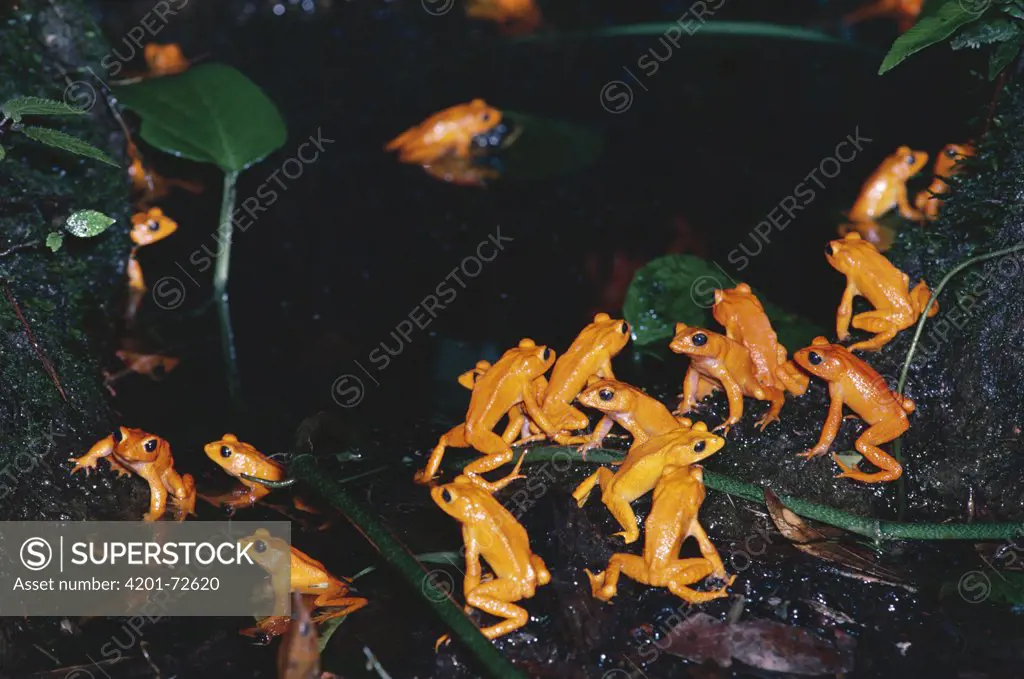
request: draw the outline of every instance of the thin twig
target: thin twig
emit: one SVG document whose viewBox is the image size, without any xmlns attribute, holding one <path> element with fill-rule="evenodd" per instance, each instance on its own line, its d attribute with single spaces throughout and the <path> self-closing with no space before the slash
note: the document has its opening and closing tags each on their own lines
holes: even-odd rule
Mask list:
<svg viewBox="0 0 1024 679">
<path fill-rule="evenodd" d="M 16 300 L 5 281 L 2 285 L 4 293 L 22 324 L 32 347 L 43 365 L 44 369 L 50 377 L 58 391 L 64 400 L 68 402 L 68 398 L 61 384 L 57 374 L 52 364 L 40 348 L 33 334 L 30 326 L 24 316 Z"/>
<path fill-rule="evenodd" d="M 39 240 L 35 240 L 20 244 L 11 246 L 6 250 L 0 252 L 0 257 L 4 257 L 18 251 L 30 249 L 37 247 L 43 243 Z"/>
</svg>

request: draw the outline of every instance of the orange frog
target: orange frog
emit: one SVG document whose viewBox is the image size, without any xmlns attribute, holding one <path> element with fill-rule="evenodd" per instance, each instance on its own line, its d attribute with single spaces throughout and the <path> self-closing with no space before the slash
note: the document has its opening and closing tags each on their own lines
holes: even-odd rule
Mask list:
<svg viewBox="0 0 1024 679">
<path fill-rule="evenodd" d="M 288 624 L 278 651 L 276 661 L 278 679 L 321 679 L 320 653 L 316 626 L 312 619 L 312 606 L 308 596 L 293 591 L 292 596 L 292 618 L 288 619 Z"/>
<path fill-rule="evenodd" d="M 455 155 L 461 158 L 469 158 L 473 138 L 497 126 L 502 120 L 502 112 L 488 105 L 481 99 L 475 99 L 470 102 L 445 109 L 406 131 L 386 144 L 385 151 L 399 151 L 400 162 L 415 164 L 429 164 L 446 155 Z"/>
<path fill-rule="evenodd" d="M 203 191 L 203 186 L 199 184 L 175 179 L 167 179 L 145 167 L 135 144 L 128 142 L 128 155 L 130 160 L 129 173 L 133 191 L 139 196 L 134 203 L 139 210 L 147 210 L 152 203 L 168 195 L 171 187 L 178 187 L 196 195 Z"/>
<path fill-rule="evenodd" d="M 578 399 L 580 404 L 596 409 L 604 415 L 601 422 L 607 424 L 596 429 L 594 434 L 581 450 L 599 447 L 602 443 L 613 423 L 618 424 L 628 431 L 633 438 L 630 448 L 630 454 L 653 437 L 681 428 L 691 428 L 693 423 L 687 418 L 676 417 L 662 403 L 633 386 L 622 382 L 607 379 L 595 382 L 581 393 Z"/>
<path fill-rule="evenodd" d="M 188 69 L 190 64 L 183 54 L 179 45 L 175 43 L 167 44 L 148 43 L 143 50 L 150 76 L 164 76 L 180 73 Z"/>
<path fill-rule="evenodd" d="M 232 492 L 206 499 L 214 505 L 233 508 L 250 507 L 270 493 L 271 489 L 262 484 L 241 477 L 242 474 L 278 483 L 286 478 L 284 467 L 266 456 L 250 444 L 241 441 L 233 434 L 227 433 L 219 440 L 204 445 L 204 451 L 208 457 L 231 476 L 239 480 L 242 486 Z"/>
<path fill-rule="evenodd" d="M 536 345 L 532 339 L 524 338 L 517 346 L 505 352 L 500 359 L 476 378 L 464 423 L 453 428 L 441 436 L 425 467 L 414 475 L 414 482 L 421 484 L 430 483 L 435 477 L 447 446 L 472 447 L 486 456 L 465 466 L 464 474 L 486 489 L 494 487 L 479 475 L 498 468 L 511 460 L 514 454 L 509 443 L 493 431 L 500 419 L 511 412 L 521 403 L 525 407 L 526 415 L 544 431 L 553 431 L 554 427 L 548 422 L 538 402 L 535 380 L 545 374 L 555 361 L 555 354 L 550 348 Z"/>
<path fill-rule="evenodd" d="M 695 465 L 681 467 L 667 466 L 654 489 L 652 509 L 645 523 L 645 539 L 643 557 L 625 553 L 613 554 L 605 571 L 597 574 L 586 571 L 591 585 L 593 596 L 607 602 L 617 594 L 617 585 L 621 572 L 636 581 L 657 587 L 666 587 L 674 594 L 690 604 L 699 604 L 727 596 L 726 588 L 734 582 L 736 575 L 729 577 L 715 547 L 698 521 L 698 513 L 705 496 L 702 467 Z M 716 590 L 701 592 L 689 587 L 710 575 L 726 581 L 726 585 Z M 691 536 L 698 542 L 702 557 L 679 559 L 682 543 Z"/>
<path fill-rule="evenodd" d="M 851 25 L 862 21 L 879 17 L 890 17 L 896 20 L 900 33 L 904 32 L 914 25 L 921 11 L 924 0 L 871 0 L 864 5 L 843 17 L 844 23 Z"/>
<path fill-rule="evenodd" d="M 594 487 L 599 486 L 602 492 L 602 501 L 624 530 L 615 534 L 621 536 L 627 545 L 639 539 L 639 529 L 630 504 L 650 491 L 655 487 L 665 468 L 671 466 L 686 466 L 697 462 L 715 453 L 724 446 L 724 439 L 708 432 L 705 423 L 695 422 L 691 428 L 680 427 L 667 433 L 652 437 L 642 444 L 632 449 L 622 464 L 615 472 L 603 467 L 585 480 L 574 490 L 573 496 L 580 507 L 584 505 Z"/>
<path fill-rule="evenodd" d="M 523 404 L 519 403 L 508 412 L 508 422 L 505 431 L 502 435 L 502 439 L 511 446 L 518 438 L 527 439 L 530 435 L 529 422 L 524 411 Z M 457 381 L 464 387 L 472 391 L 477 381 L 491 366 L 490 362 L 483 360 L 479 360 L 474 368 L 460 375 Z M 535 398 L 539 400 L 542 396 L 547 386 L 547 379 L 542 376 L 535 379 L 533 383 Z"/>
<path fill-rule="evenodd" d="M 464 543 L 465 565 L 463 589 L 467 614 L 472 607 L 504 620 L 479 631 L 489 639 L 494 639 L 524 626 L 529 618 L 527 611 L 513 603 L 534 596 L 537 587 L 548 584 L 552 578 L 542 558 L 531 551 L 528 534 L 521 524 L 491 494 L 472 479 L 459 475 L 452 482 L 431 488 L 431 497 L 441 509 L 461 523 Z M 493 484 L 495 488 L 503 487 L 519 476 L 520 459 L 512 473 Z M 494 577 L 482 577 L 481 558 L 488 563 Z M 438 646 L 448 640 L 445 634 L 438 641 Z"/>
<path fill-rule="evenodd" d="M 316 596 L 311 605 L 315 607 L 337 607 L 337 609 L 312 617 L 311 622 L 315 624 L 334 618 L 347 615 L 367 605 L 368 601 L 364 598 L 347 596 L 349 591 L 348 581 L 337 578 L 329 573 L 322 563 L 310 557 L 280 538 L 275 538 L 265 529 L 260 528 L 251 536 L 238 540 L 242 549 L 251 544 L 246 554 L 270 575 L 271 584 L 275 597 L 275 610 L 286 610 L 290 593 Z M 276 615 L 259 620 L 256 628 L 241 630 L 243 635 L 267 639 L 283 632 L 289 627 L 287 617 Z"/>
<path fill-rule="evenodd" d="M 142 269 L 136 257 L 136 251 L 134 247 L 130 254 L 126 267 L 126 272 L 128 280 L 128 297 L 124 313 L 124 317 L 129 326 L 133 323 L 136 316 L 147 291 Z"/>
<path fill-rule="evenodd" d="M 871 426 L 859 436 L 855 444 L 856 451 L 881 470 L 870 474 L 844 465 L 834 453 L 834 458 L 842 471 L 836 478 L 846 477 L 869 483 L 897 480 L 902 474 L 901 464 L 877 446 L 898 438 L 909 428 L 908 414 L 916 409 L 913 401 L 890 390 L 884 378 L 865 362 L 840 345 L 829 343 L 824 337 L 816 337 L 811 346 L 796 351 L 793 359 L 808 372 L 828 382 L 831 401 L 827 417 L 818 444 L 800 455 L 810 458 L 826 454 L 837 434 L 841 423 L 844 403 Z"/>
<path fill-rule="evenodd" d="M 726 336 L 746 347 L 754 364 L 758 379 L 763 385 L 784 388 L 796 395 L 802 395 L 808 387 L 809 379 L 789 360 L 786 348 L 780 343 L 767 315 L 758 299 L 747 284 L 741 283 L 731 290 L 715 289 L 714 294 L 713 316 L 726 330 Z"/>
<path fill-rule="evenodd" d="M 775 386 L 763 385 L 757 378 L 757 370 L 749 352 L 742 344 L 723 335 L 678 323 L 670 347 L 673 352 L 687 355 L 690 359 L 690 364 L 683 383 L 683 391 L 677 412 L 684 415 L 695 407 L 700 392 L 707 393 L 721 386 L 726 392 L 729 404 L 729 418 L 712 431 L 724 430 L 723 435 L 743 417 L 743 395 L 771 402 L 770 410 L 756 423 L 762 431 L 770 423 L 778 420 L 784 399 L 784 392 Z"/>
<path fill-rule="evenodd" d="M 133 374 L 146 375 L 158 382 L 179 365 L 180 359 L 175 357 L 157 354 L 148 354 L 122 349 L 114 353 L 125 365 L 124 369 L 114 373 L 104 372 L 104 383 L 111 395 L 117 395 L 112 384 L 128 375 Z"/>
<path fill-rule="evenodd" d="M 470 0 L 466 7 L 466 13 L 469 18 L 491 21 L 498 24 L 504 33 L 512 35 L 519 35 L 531 33 L 538 28 L 541 22 L 541 14 L 533 0 Z"/>
<path fill-rule="evenodd" d="M 933 172 L 934 178 L 929 187 L 917 195 L 915 199 L 915 206 L 930 220 L 936 219 L 942 202 L 941 196 L 949 192 L 950 188 L 946 179 L 958 173 L 962 167 L 961 161 L 966 158 L 974 155 L 974 150 L 972 146 L 964 144 L 947 144 L 936 158 Z"/>
<path fill-rule="evenodd" d="M 909 277 L 894 266 L 870 243 L 864 240 L 856 233 L 850 233 L 843 239 L 831 241 L 826 248 L 826 258 L 831 266 L 847 277 L 847 284 L 837 311 L 836 333 L 841 342 L 849 338 L 849 326 L 876 334 L 872 339 L 851 344 L 849 350 L 877 351 L 895 337 L 897 333 L 913 325 L 919 318 L 931 295 L 923 279 L 911 290 L 909 286 Z M 859 295 L 864 296 L 874 307 L 873 311 L 852 315 L 853 298 Z M 928 313 L 929 318 L 938 312 L 938 304 L 933 304 Z"/>
<path fill-rule="evenodd" d="M 71 471 L 72 474 L 84 468 L 87 475 L 97 464 L 100 459 L 106 459 L 111 467 L 119 476 L 134 473 L 147 481 L 150 488 L 150 510 L 143 516 L 143 521 L 158 521 L 166 511 L 168 495 L 174 505 L 179 520 L 184 520 L 185 516 L 194 513 L 196 493 L 193 477 L 188 474 L 180 475 L 175 471 L 170 445 L 166 440 L 139 429 L 132 429 L 121 426 L 109 436 L 95 443 L 85 456 L 69 459 L 76 464 Z"/>
<path fill-rule="evenodd" d="M 885 159 L 863 185 L 860 195 L 847 215 L 850 222 L 839 227 L 839 236 L 855 231 L 875 244 L 883 251 L 888 249 L 892 241 L 891 231 L 884 228 L 876 221 L 896 207 L 904 218 L 915 221 L 922 221 L 925 216 L 911 205 L 907 196 L 906 182 L 923 168 L 928 159 L 928 153 L 913 150 L 906 146 L 901 146 L 891 155 Z"/>
<path fill-rule="evenodd" d="M 590 425 L 588 416 L 571 405 L 584 387 L 598 378 L 614 379 L 610 360 L 623 349 L 630 337 L 630 328 L 628 323 L 621 319 L 612 319 L 607 313 L 597 313 L 593 321 L 582 330 L 566 352 L 555 362 L 548 384 L 540 403 L 550 427 L 542 429 L 547 437 L 566 442 L 588 442 L 591 437 L 565 438 L 569 432 L 585 429 Z M 610 420 L 602 419 L 596 430 L 606 432 L 611 425 Z"/>
<path fill-rule="evenodd" d="M 172 219 L 166 216 L 160 208 L 152 208 L 147 211 L 134 214 L 131 219 L 133 226 L 130 236 L 132 241 L 138 246 L 146 246 L 159 241 L 173 234 L 178 229 L 178 224 Z"/>
</svg>

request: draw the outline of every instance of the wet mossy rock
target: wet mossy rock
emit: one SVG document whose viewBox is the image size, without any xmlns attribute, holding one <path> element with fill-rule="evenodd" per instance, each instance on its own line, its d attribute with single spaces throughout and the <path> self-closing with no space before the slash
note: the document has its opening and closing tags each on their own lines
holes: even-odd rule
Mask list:
<svg viewBox="0 0 1024 679">
<path fill-rule="evenodd" d="M 113 348 L 110 319 L 124 281 L 124 262 L 128 253 L 129 195 L 125 170 L 37 144 L 9 132 L 0 139 L 7 153 L 0 165 L 0 250 L 37 240 L 41 245 L 0 257 L 0 274 L 39 346 L 36 351 L 7 293 L 0 296 L 0 520 L 112 517 L 135 493 L 133 484 L 114 483 L 109 473 L 69 476 L 68 456 L 81 454 L 113 424 L 102 379 L 102 360 Z M 109 49 L 80 0 L 23 0 L 17 10 L 1 9 L 3 38 L 0 42 L 0 102 L 19 95 L 63 100 L 68 83 L 61 70 L 101 91 L 86 69 L 102 73 L 99 62 Z M 125 140 L 101 95 L 88 115 L 40 119 L 37 123 L 75 135 L 123 162 Z M 105 234 L 89 239 L 71 238 L 57 254 L 42 245 L 48 233 L 59 230 L 70 213 L 85 209 L 98 210 L 118 220 Z M 48 359 L 67 398 L 62 396 L 38 354 Z"/>
</svg>

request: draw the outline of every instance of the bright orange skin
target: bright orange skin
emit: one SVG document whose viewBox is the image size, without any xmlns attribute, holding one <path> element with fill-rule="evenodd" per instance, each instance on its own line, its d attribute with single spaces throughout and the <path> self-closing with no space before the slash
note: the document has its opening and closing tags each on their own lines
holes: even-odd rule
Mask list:
<svg viewBox="0 0 1024 679">
<path fill-rule="evenodd" d="M 612 319 L 607 313 L 599 313 L 594 316 L 594 320 L 581 331 L 565 353 L 560 356 L 553 366 L 547 387 L 540 402 L 550 428 L 542 428 L 546 436 L 557 440 L 561 434 L 564 442 L 591 442 L 591 437 L 565 438 L 570 432 L 587 428 L 590 423 L 587 415 L 571 405 L 581 391 L 597 378 L 615 379 L 610 360 L 624 348 L 630 337 L 630 327 L 623 319 Z M 611 426 L 609 421 L 603 418 L 596 429 L 600 431 Z"/>
<path fill-rule="evenodd" d="M 501 177 L 501 172 L 494 168 L 474 162 L 471 157 L 462 157 L 455 155 L 446 155 L 434 160 L 430 161 L 422 166 L 425 172 L 436 179 L 461 186 L 484 187 Z"/>
<path fill-rule="evenodd" d="M 816 337 L 811 346 L 798 350 L 794 355 L 794 360 L 809 373 L 828 382 L 831 401 L 825 424 L 818 443 L 811 449 L 800 455 L 810 458 L 825 454 L 836 437 L 843 418 L 842 413 L 844 403 L 871 426 L 860 435 L 855 444 L 856 450 L 882 471 L 869 474 L 843 464 L 834 453 L 833 457 L 843 472 L 836 478 L 846 477 L 869 483 L 898 480 L 902 473 L 902 468 L 896 460 L 877 446 L 898 438 L 910 427 L 907 415 L 915 410 L 912 399 L 902 397 L 889 389 L 884 378 L 865 362 L 840 345 L 829 343 L 824 337 Z"/>
<path fill-rule="evenodd" d="M 705 496 L 702 467 L 695 465 L 681 467 L 667 466 L 654 488 L 652 509 L 645 523 L 645 539 L 643 557 L 625 553 L 613 554 L 605 571 L 595 575 L 587 570 L 593 596 L 607 602 L 617 594 L 617 583 L 621 572 L 639 582 L 658 587 L 666 587 L 674 594 L 691 604 L 699 604 L 727 596 L 726 587 L 735 581 L 735 575 L 728 578 L 726 585 L 719 589 L 706 592 L 697 591 L 688 587 L 711 574 L 723 579 L 727 577 L 726 570 L 715 547 L 698 521 L 698 513 Z M 698 542 L 703 557 L 679 559 L 681 545 L 691 536 Z"/>
<path fill-rule="evenodd" d="M 525 625 L 529 617 L 527 611 L 512 602 L 534 597 L 536 587 L 549 584 L 551 577 L 542 558 L 531 551 L 527 532 L 511 513 L 473 479 L 460 475 L 451 482 L 431 489 L 431 497 L 440 508 L 461 523 L 465 551 L 464 592 L 467 614 L 472 607 L 505 620 L 480 630 L 488 639 L 495 639 Z M 517 478 L 522 457 L 512 473 L 494 484 L 500 488 Z M 482 581 L 481 557 L 493 571 L 493 578 Z M 438 646 L 448 637 L 444 636 L 438 640 Z"/>
<path fill-rule="evenodd" d="M 267 457 L 250 444 L 242 442 L 233 434 L 227 433 L 219 440 L 204 445 L 204 451 L 208 457 L 231 476 L 239 480 L 243 487 L 233 492 L 209 499 L 213 503 L 219 506 L 236 508 L 252 506 L 272 491 L 262 484 L 241 478 L 241 474 L 272 481 L 282 481 L 285 477 L 284 467 Z"/>
<path fill-rule="evenodd" d="M 174 220 L 166 216 L 160 208 L 152 208 L 147 211 L 134 214 L 131 219 L 133 226 L 130 236 L 132 241 L 138 246 L 146 246 L 159 241 L 171 235 L 177 230 L 178 226 Z"/>
<path fill-rule="evenodd" d="M 885 251 L 891 245 L 892 233 L 876 221 L 896 207 L 904 218 L 914 221 L 924 221 L 924 215 L 911 205 L 908 200 L 906 182 L 923 168 L 928 159 L 928 153 L 913 150 L 903 145 L 885 159 L 863 185 L 860 195 L 847 215 L 851 222 L 838 227 L 839 235 L 855 232 Z"/>
<path fill-rule="evenodd" d="M 514 35 L 528 34 L 536 30 L 541 23 L 542 19 L 540 12 L 533 0 L 470 0 L 466 7 L 466 13 L 468 17 L 496 22 L 500 25 L 503 33 Z"/>
<path fill-rule="evenodd" d="M 914 25 L 921 11 L 924 0 L 873 0 L 856 10 L 846 15 L 843 19 L 846 24 L 851 25 L 862 21 L 879 17 L 889 17 L 895 19 L 901 34 Z"/>
<path fill-rule="evenodd" d="M 763 385 L 786 389 L 797 396 L 805 393 L 810 380 L 789 361 L 786 348 L 780 343 L 768 317 L 758 299 L 747 284 L 741 283 L 731 290 L 715 289 L 714 296 L 713 316 L 726 330 L 727 337 L 740 343 L 747 349 L 754 364 L 758 380 Z"/>
<path fill-rule="evenodd" d="M 321 679 L 320 654 L 316 626 L 313 621 L 312 610 L 308 597 L 299 593 L 292 593 L 292 610 L 294 619 L 286 618 L 288 624 L 277 654 L 277 679 Z"/>
<path fill-rule="evenodd" d="M 836 334 L 841 342 L 849 338 L 849 326 L 875 333 L 873 338 L 850 345 L 849 350 L 878 351 L 898 333 L 917 322 L 930 297 L 930 291 L 923 280 L 911 290 L 909 286 L 909 277 L 894 266 L 870 243 L 864 240 L 856 233 L 850 233 L 843 239 L 831 241 L 826 250 L 826 258 L 831 266 L 847 277 L 847 283 L 837 313 Z M 851 316 L 853 299 L 859 295 L 864 296 L 876 310 Z M 929 318 L 939 312 L 936 302 L 929 310 Z"/>
<path fill-rule="evenodd" d="M 677 418 L 661 402 L 629 384 L 609 379 L 604 379 L 593 383 L 582 392 L 577 400 L 582 405 L 596 409 L 604 415 L 601 422 L 608 422 L 606 427 L 598 427 L 585 448 L 599 447 L 613 424 L 618 424 L 628 431 L 633 438 L 629 454 L 647 442 L 650 438 L 682 428 L 691 428 L 693 423 L 687 418 Z"/>
<path fill-rule="evenodd" d="M 690 359 L 690 365 L 684 379 L 683 390 L 677 412 L 683 415 L 694 408 L 702 392 L 709 393 L 720 386 L 725 389 L 729 403 L 729 417 L 712 431 L 724 430 L 723 436 L 727 434 L 730 427 L 739 421 L 743 413 L 743 399 L 744 395 L 771 402 L 771 409 L 756 423 L 762 431 L 771 422 L 777 421 L 784 399 L 784 392 L 777 387 L 764 385 L 757 379 L 757 369 L 748 351 L 742 344 L 717 333 L 679 323 L 676 327 L 676 334 L 669 346 L 673 352 L 687 355 Z"/>
<path fill-rule="evenodd" d="M 112 395 L 116 395 L 113 384 L 128 375 L 133 374 L 146 375 L 156 382 L 161 380 L 179 365 L 180 359 L 175 357 L 156 354 L 147 354 L 126 350 L 119 350 L 114 353 L 125 365 L 124 369 L 114 373 L 104 372 L 105 385 Z"/>
<path fill-rule="evenodd" d="M 183 54 L 178 44 L 173 43 L 164 45 L 149 42 L 144 49 L 144 55 L 150 75 L 155 76 L 173 75 L 187 70 L 190 64 Z"/>
<path fill-rule="evenodd" d="M 919 192 L 915 199 L 915 206 L 930 220 L 936 219 L 942 202 L 941 196 L 949 192 L 950 188 L 945 179 L 958 173 L 962 167 L 961 163 L 962 159 L 975 155 L 973 146 L 962 144 L 947 144 L 936 157 L 933 172 L 934 178 L 927 190 Z"/>
<path fill-rule="evenodd" d="M 174 469 L 170 445 L 166 440 L 139 429 L 132 429 L 121 426 L 116 432 L 94 444 L 87 454 L 78 458 L 69 458 L 75 465 L 70 473 L 84 469 L 87 475 L 95 467 L 100 459 L 105 459 L 119 476 L 134 473 L 147 481 L 150 487 L 150 509 L 143 517 L 143 521 L 158 521 L 166 511 L 168 495 L 174 505 L 180 521 L 188 514 L 194 514 L 196 492 L 193 478 L 190 474 L 179 475 Z"/>
<path fill-rule="evenodd" d="M 135 206 L 140 210 L 147 210 L 152 203 L 169 195 L 171 187 L 178 187 L 195 194 L 201 193 L 203 189 L 202 185 L 175 179 L 166 179 L 157 173 L 146 168 L 135 144 L 128 142 L 128 155 L 131 160 L 128 172 L 132 183 L 132 191 L 140 196 L 135 200 Z"/>
<path fill-rule="evenodd" d="M 695 422 L 691 428 L 679 427 L 664 434 L 652 437 L 642 444 L 632 449 L 622 465 L 614 472 L 604 467 L 582 482 L 572 493 L 580 508 L 584 505 L 595 486 L 600 486 L 602 493 L 602 501 L 624 530 L 615 534 L 623 537 L 625 543 L 629 544 L 639 539 L 639 529 L 630 503 L 654 489 L 665 468 L 672 466 L 683 467 L 697 462 L 720 450 L 726 444 L 724 439 L 708 432 L 705 423 Z"/>
<path fill-rule="evenodd" d="M 128 298 L 124 316 L 126 320 L 129 324 L 133 322 L 143 299 L 147 291 L 141 266 L 136 258 L 134 248 L 129 257 L 126 268 L 128 280 Z"/>
<path fill-rule="evenodd" d="M 493 489 L 493 485 L 478 475 L 494 470 L 510 461 L 513 455 L 510 443 L 493 432 L 500 419 L 522 404 L 528 417 L 544 431 L 555 431 L 538 402 L 536 379 L 543 377 L 555 360 L 555 352 L 544 346 L 538 346 L 530 338 L 524 338 L 517 346 L 505 352 L 500 359 L 480 374 L 475 380 L 465 421 L 441 436 L 425 467 L 414 475 L 414 482 L 427 485 L 435 478 L 447 446 L 472 447 L 486 456 L 465 466 L 464 473 L 483 488 Z"/>
<path fill-rule="evenodd" d="M 322 564 L 279 538 L 273 538 L 266 529 L 258 529 L 253 535 L 238 541 L 241 546 L 253 543 L 246 553 L 270 575 L 275 598 L 275 610 L 285 611 L 290 593 L 315 596 L 312 603 L 313 607 L 340 607 L 340 609 L 320 614 L 311 619 L 314 624 L 349 614 L 365 606 L 368 602 L 365 598 L 348 596 L 349 588 L 346 582 L 330 574 Z M 270 636 L 284 632 L 283 626 L 274 624 L 276 616 L 262 619 L 260 630 Z M 251 635 L 252 630 L 242 630 L 243 634 Z"/>
<path fill-rule="evenodd" d="M 425 165 L 436 161 L 444 156 L 453 155 L 462 158 L 469 158 L 473 138 L 497 126 L 502 120 L 502 112 L 488 105 L 481 99 L 475 99 L 468 103 L 457 105 L 436 113 L 421 123 L 407 130 L 386 145 L 384 150 L 391 151 L 398 150 L 400 162 Z"/>
</svg>

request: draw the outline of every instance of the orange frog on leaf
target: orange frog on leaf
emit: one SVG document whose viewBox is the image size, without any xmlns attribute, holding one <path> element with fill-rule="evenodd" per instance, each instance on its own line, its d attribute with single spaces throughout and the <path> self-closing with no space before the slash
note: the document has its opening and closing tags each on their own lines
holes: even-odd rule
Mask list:
<svg viewBox="0 0 1024 679">
<path fill-rule="evenodd" d="M 251 445 L 241 441 L 233 434 L 227 433 L 220 439 L 204 445 L 204 451 L 209 458 L 231 476 L 239 480 L 242 486 L 234 491 L 215 497 L 202 497 L 216 506 L 236 508 L 251 507 L 272 491 L 261 483 L 242 478 L 242 474 L 273 482 L 282 482 L 285 478 L 285 470 L 283 466 L 268 457 Z"/>
<path fill-rule="evenodd" d="M 713 316 L 726 330 L 726 337 L 740 343 L 747 349 L 754 364 L 758 379 L 763 385 L 783 388 L 796 395 L 802 395 L 808 387 L 809 379 L 789 360 L 786 348 L 781 344 L 762 305 L 746 283 L 741 283 L 732 289 L 715 289 L 714 294 Z"/>
<path fill-rule="evenodd" d="M 515 518 L 490 492 L 468 477 L 459 475 L 452 482 L 431 488 L 431 497 L 440 508 L 462 524 L 465 556 L 465 565 L 463 589 L 467 614 L 473 607 L 504 620 L 480 630 L 487 639 L 494 639 L 524 626 L 529 619 L 528 612 L 514 603 L 533 597 L 537 587 L 548 584 L 552 578 L 542 558 L 531 551 L 528 533 Z M 521 477 L 518 472 L 524 458 L 521 458 L 511 473 L 493 484 L 496 490 Z M 481 558 L 486 561 L 494 576 L 483 576 Z M 448 635 L 442 635 L 435 648 L 446 642 Z"/>
<path fill-rule="evenodd" d="M 139 247 L 153 244 L 173 234 L 178 229 L 178 224 L 164 213 L 160 208 L 152 208 L 147 211 L 134 214 L 131 218 L 133 227 L 130 233 L 131 240 Z"/>
<path fill-rule="evenodd" d="M 845 465 L 834 453 L 834 459 L 843 472 L 836 477 L 846 477 L 869 483 L 898 480 L 902 473 L 901 464 L 877 446 L 900 437 L 909 427 L 908 414 L 914 411 L 915 405 L 913 401 L 890 390 L 884 378 L 869 365 L 841 345 L 831 344 L 823 337 L 816 337 L 811 346 L 796 351 L 793 359 L 808 372 L 828 382 L 831 403 L 820 439 L 814 447 L 800 455 L 810 458 L 825 454 L 836 437 L 843 418 L 842 412 L 844 403 L 870 425 L 855 442 L 855 449 L 881 471 L 866 473 Z"/>
<path fill-rule="evenodd" d="M 965 158 L 973 156 L 975 152 L 972 146 L 964 144 L 947 144 L 936 158 L 933 173 L 933 181 L 926 190 L 919 192 L 915 199 L 915 206 L 930 220 L 936 219 L 945 194 L 950 191 L 950 186 L 946 180 L 960 171 L 962 167 L 962 162 Z"/>
<path fill-rule="evenodd" d="M 839 227 L 839 235 L 856 232 L 885 252 L 892 244 L 892 232 L 881 225 L 876 221 L 896 207 L 905 219 L 922 222 L 925 216 L 909 203 L 906 182 L 923 168 L 928 159 L 928 154 L 922 151 L 916 151 L 907 146 L 902 146 L 885 159 L 863 185 L 860 195 L 847 215 L 850 222 Z"/>
<path fill-rule="evenodd" d="M 87 475 L 95 467 L 100 459 L 105 459 L 119 476 L 134 473 L 148 482 L 150 489 L 150 510 L 143 516 L 143 521 L 157 521 L 165 514 L 168 496 L 174 505 L 179 520 L 184 520 L 185 516 L 194 513 L 196 493 L 193 477 L 189 474 L 179 475 L 175 470 L 170 445 L 166 440 L 139 429 L 126 428 L 121 426 L 109 436 L 94 444 L 87 454 L 69 460 L 75 463 L 71 473 L 84 469 Z"/>
<path fill-rule="evenodd" d="M 722 431 L 726 436 L 730 428 L 739 421 L 743 413 L 743 397 L 747 396 L 771 402 L 770 410 L 756 423 L 761 430 L 778 419 L 784 400 L 784 392 L 777 387 L 762 384 L 757 378 L 757 369 L 747 349 L 740 343 L 720 334 L 678 323 L 670 347 L 673 352 L 687 355 L 690 360 L 677 413 L 684 414 L 694 409 L 698 399 L 720 387 L 725 389 L 729 404 L 729 417 L 712 431 Z"/>
<path fill-rule="evenodd" d="M 917 322 L 930 297 L 930 292 L 923 279 L 911 291 L 907 274 L 900 271 L 870 243 L 864 240 L 856 233 L 850 233 L 844 239 L 832 240 L 826 248 L 826 258 L 831 266 L 847 277 L 847 282 L 837 313 L 836 335 L 842 342 L 849 337 L 849 326 L 876 334 L 870 339 L 852 344 L 848 350 L 877 351 L 894 338 L 896 334 Z M 864 296 L 874 307 L 873 311 L 852 315 L 853 299 L 859 295 Z M 938 312 L 938 303 L 933 303 L 928 313 L 929 318 Z"/>
<path fill-rule="evenodd" d="M 607 602 L 616 595 L 620 573 L 642 583 L 657 587 L 666 587 L 674 594 L 690 604 L 699 604 L 727 596 L 726 588 L 734 582 L 736 576 L 728 576 L 723 563 L 714 545 L 698 521 L 698 513 L 705 497 L 702 468 L 698 465 L 683 466 L 666 466 L 654 489 L 652 509 L 645 523 L 645 542 L 642 556 L 626 553 L 613 553 L 604 572 L 594 574 L 586 570 L 593 596 Z M 689 587 L 710 575 L 726 581 L 720 589 L 702 592 Z M 684 540 L 693 537 L 698 543 L 702 556 L 683 559 L 678 557 Z"/>
<path fill-rule="evenodd" d="M 501 111 L 488 105 L 481 99 L 475 99 L 468 103 L 457 105 L 438 112 L 421 123 L 408 129 L 385 146 L 386 151 L 398 151 L 400 162 L 427 166 L 448 155 L 453 155 L 459 158 L 469 158 L 474 137 L 489 131 L 501 123 L 503 117 Z"/>
<path fill-rule="evenodd" d="M 315 597 L 312 602 L 313 607 L 335 609 L 312 617 L 311 622 L 315 624 L 352 613 L 368 604 L 365 598 L 349 596 L 349 581 L 337 578 L 329 573 L 323 564 L 261 528 L 251 536 L 239 540 L 239 544 L 243 549 L 250 545 L 246 552 L 254 562 L 269 573 L 275 598 L 275 610 L 286 610 L 290 594 L 294 592 Z M 259 620 L 256 628 L 245 629 L 240 633 L 268 642 L 274 636 L 283 632 L 288 628 L 291 619 L 286 616 L 273 615 Z"/>
<path fill-rule="evenodd" d="M 862 21 L 879 17 L 889 17 L 896 20 L 899 31 L 903 33 L 913 26 L 921 12 L 924 0 L 869 0 L 862 6 L 842 17 L 845 24 L 851 25 Z"/>
</svg>

